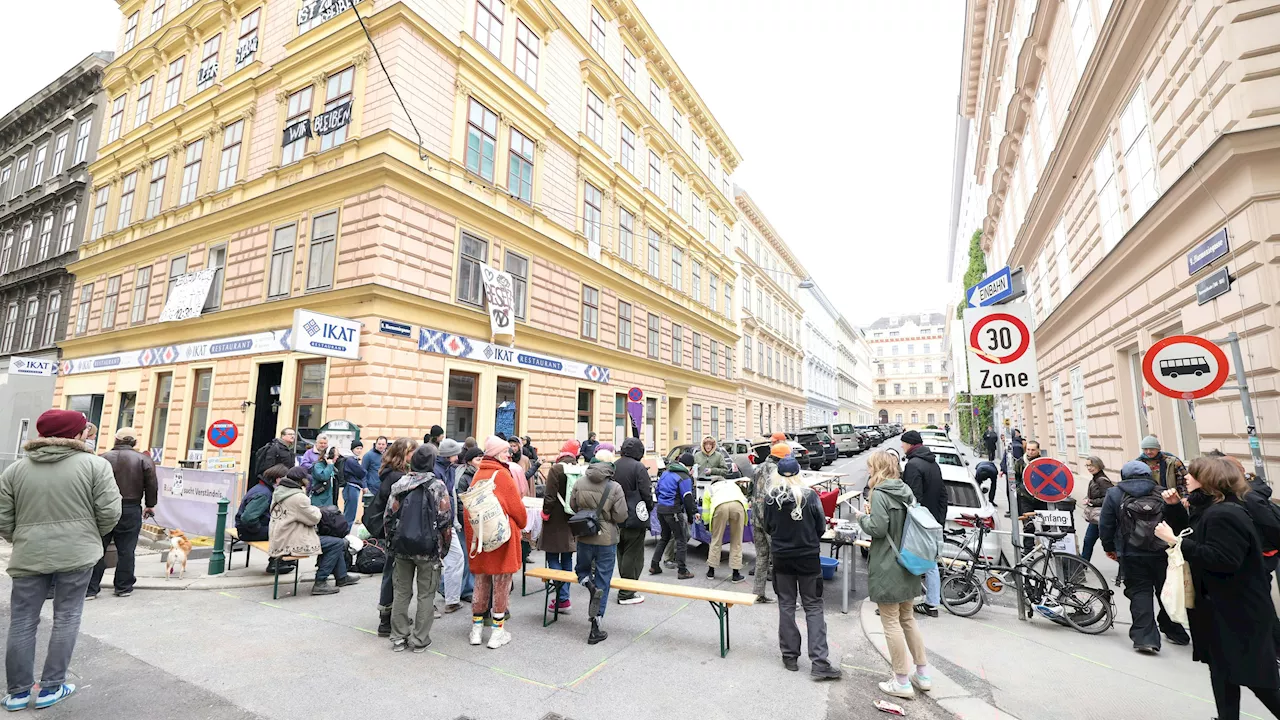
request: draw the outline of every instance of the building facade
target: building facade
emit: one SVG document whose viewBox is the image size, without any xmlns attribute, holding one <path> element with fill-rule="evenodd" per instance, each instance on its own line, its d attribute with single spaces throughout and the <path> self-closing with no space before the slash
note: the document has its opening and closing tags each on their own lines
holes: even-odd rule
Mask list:
<svg viewBox="0 0 1280 720">
<path fill-rule="evenodd" d="M 239 463 L 286 425 L 312 435 L 326 420 L 347 419 L 368 435 L 418 436 L 437 423 L 454 439 L 503 431 L 530 435 L 543 450 L 594 431 L 605 441 L 638 434 L 655 453 L 733 420 L 738 403 L 735 267 L 727 255 L 734 211 L 729 175 L 740 161 L 738 152 L 634 4 L 627 0 L 496 0 L 323 2 L 222 0 L 157 3 L 123 0 L 120 53 L 105 73 L 110 109 L 92 191 L 92 215 L 81 250 L 59 385 L 60 403 L 101 405 L 103 433 L 115 430 L 119 408 L 134 402 L 142 444 L 166 464 L 203 459 L 206 425 L 218 418 L 238 424 L 241 437 L 225 451 Z M 514 325 L 513 335 L 494 336 L 489 297 L 511 301 L 501 323 Z M 355 16 L 358 9 L 381 59 Z"/>
<path fill-rule="evenodd" d="M 874 423 L 872 353 L 861 329 L 853 327 L 842 315 L 837 322 L 837 352 L 838 422 L 864 425 Z"/>
<path fill-rule="evenodd" d="M 942 426 L 952 421 L 950 380 L 948 366 L 947 324 L 944 313 L 923 313 L 910 315 L 882 317 L 863 330 L 874 355 L 876 392 L 876 423 L 900 423 L 909 428 L 919 428 L 928 425 Z"/>
<path fill-rule="evenodd" d="M 53 401 L 59 342 L 63 340 L 74 280 L 65 267 L 75 258 L 88 216 L 89 165 L 95 160 L 103 118 L 102 76 L 113 54 L 106 52 L 90 55 L 0 119 L 0 321 L 4 322 L 0 343 L 0 405 L 7 409 L 0 417 L 0 458 L 19 453 L 27 438 L 35 436 L 34 421 Z M 77 404 L 72 407 L 93 415 L 94 408 Z M 120 412 L 129 418 L 133 407 L 120 407 Z"/>
<path fill-rule="evenodd" d="M 738 212 L 737 242 L 733 249 L 740 271 L 738 285 L 740 332 L 741 392 L 745 437 L 752 439 L 769 435 L 776 430 L 795 431 L 805 423 L 805 401 L 803 372 L 805 357 L 801 339 L 803 308 L 796 298 L 797 287 L 806 274 L 796 257 L 745 190 L 735 186 L 735 202 Z"/>
<path fill-rule="evenodd" d="M 1251 5 L 1217 0 L 1086 0 L 1003 3 L 969 2 L 959 112 L 968 121 L 960 207 L 981 207 L 976 223 L 956 229 L 958 239 L 980 229 L 989 267 L 1024 267 L 1032 307 L 1040 386 L 1036 392 L 1007 399 L 1006 417 L 1040 440 L 1049 454 L 1072 463 L 1093 453 L 1112 466 L 1138 454 L 1141 437 L 1155 433 L 1165 449 L 1189 460 L 1213 448 L 1247 459 L 1250 453 L 1239 393 L 1226 388 L 1192 403 L 1157 395 L 1142 378 L 1142 356 L 1162 337 L 1189 333 L 1218 343 L 1230 332 L 1240 333 L 1266 467 L 1274 474 L 1280 467 L 1280 399 L 1276 392 L 1280 352 L 1276 305 L 1280 278 L 1272 240 L 1280 235 L 1275 199 L 1280 186 L 1280 58 L 1273 51 L 1277 17 Z M 1228 293 L 1197 300 L 1196 284 L 1224 267 L 1231 277 Z M 1194 248 L 1223 238 L 1221 258 L 1193 272 Z"/>
<path fill-rule="evenodd" d="M 805 354 L 804 371 L 804 389 L 806 404 L 804 425 L 809 426 L 828 425 L 838 417 L 840 399 L 838 375 L 839 351 L 839 332 L 838 327 L 841 317 L 814 281 L 810 280 L 799 288 L 800 301 L 804 311 L 803 349 Z"/>
</svg>

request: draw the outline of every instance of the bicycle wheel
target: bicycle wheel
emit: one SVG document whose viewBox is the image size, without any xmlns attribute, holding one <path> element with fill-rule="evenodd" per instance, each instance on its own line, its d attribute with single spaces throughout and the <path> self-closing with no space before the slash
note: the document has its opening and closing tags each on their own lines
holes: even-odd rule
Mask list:
<svg viewBox="0 0 1280 720">
<path fill-rule="evenodd" d="M 1082 558 L 1072 555 L 1057 555 L 1053 558 L 1059 565 L 1058 585 L 1059 595 L 1058 600 L 1064 609 L 1063 617 L 1071 627 L 1084 634 L 1099 634 L 1109 629 L 1113 624 L 1114 612 L 1111 601 L 1112 591 L 1099 571 Z"/>
<path fill-rule="evenodd" d="M 946 576 L 941 582 L 941 600 L 943 605 L 951 614 L 961 617 L 970 617 L 976 614 L 983 606 L 985 597 L 982 587 L 982 583 L 975 571 L 971 570 L 966 572 L 956 573 Z"/>
</svg>

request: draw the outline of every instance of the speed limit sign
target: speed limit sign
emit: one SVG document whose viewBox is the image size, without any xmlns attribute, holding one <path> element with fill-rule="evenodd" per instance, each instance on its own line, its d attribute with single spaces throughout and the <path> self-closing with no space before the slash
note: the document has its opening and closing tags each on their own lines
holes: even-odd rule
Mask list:
<svg viewBox="0 0 1280 720">
<path fill-rule="evenodd" d="M 977 308 L 966 308 L 964 312 L 965 337 L 971 394 L 982 395 L 1013 394 L 1033 392 L 1038 386 L 1034 340 L 1032 333 L 1032 310 L 1026 303 L 1012 303 L 1003 305 Z"/>
</svg>

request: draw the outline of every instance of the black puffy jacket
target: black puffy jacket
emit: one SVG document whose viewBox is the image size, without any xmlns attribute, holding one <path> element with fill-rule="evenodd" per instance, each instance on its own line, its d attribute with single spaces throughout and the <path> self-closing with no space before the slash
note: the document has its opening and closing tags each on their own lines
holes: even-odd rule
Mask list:
<svg viewBox="0 0 1280 720">
<path fill-rule="evenodd" d="M 621 445 L 619 458 L 614 462 L 614 481 L 618 483 L 624 491 L 627 503 L 628 518 L 622 523 L 623 527 L 632 529 L 646 527 L 648 523 L 637 519 L 636 506 L 642 503 L 650 513 L 654 506 L 651 477 L 647 468 L 642 462 L 645 452 L 644 443 L 639 438 L 626 438 Z"/>
<path fill-rule="evenodd" d="M 930 510 L 935 519 L 941 524 L 945 523 L 948 504 L 947 496 L 940 469 L 932 452 L 924 445 L 916 445 L 907 454 L 907 463 L 902 475 L 902 480 L 909 487 L 919 503 Z"/>
</svg>

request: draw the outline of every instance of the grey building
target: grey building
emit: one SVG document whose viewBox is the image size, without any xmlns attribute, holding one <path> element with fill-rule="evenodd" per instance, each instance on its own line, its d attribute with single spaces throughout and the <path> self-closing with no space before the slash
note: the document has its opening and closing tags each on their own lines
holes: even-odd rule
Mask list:
<svg viewBox="0 0 1280 720">
<path fill-rule="evenodd" d="M 103 70 L 113 57 L 113 52 L 92 53 L 43 89 L 0 118 L 0 409 L 0 459 L 12 457 L 34 433 L 35 418 L 52 403 L 59 352 L 57 345 L 65 336 L 74 278 L 65 268 L 75 257 L 90 209 L 88 168 L 96 156 L 106 101 L 101 85 Z M 92 417 L 98 408 L 77 408 Z"/>
</svg>

